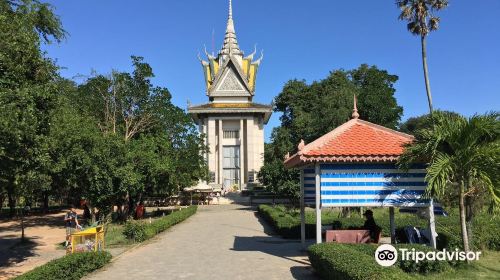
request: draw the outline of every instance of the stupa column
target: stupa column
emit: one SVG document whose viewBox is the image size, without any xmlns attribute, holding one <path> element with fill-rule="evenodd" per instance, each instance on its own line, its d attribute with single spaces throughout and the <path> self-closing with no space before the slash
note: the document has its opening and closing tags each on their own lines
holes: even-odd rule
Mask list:
<svg viewBox="0 0 500 280">
<path fill-rule="evenodd" d="M 207 145 L 209 149 L 208 153 L 207 154 L 207 160 L 209 168 L 209 172 L 214 174 L 215 178 L 214 177 L 214 182 L 217 183 L 218 181 L 218 173 L 216 167 L 216 160 L 217 154 L 216 145 L 217 141 L 216 136 L 216 120 L 210 117 L 209 117 L 207 121 L 207 138 L 208 142 Z"/>
<path fill-rule="evenodd" d="M 247 133 L 246 137 L 247 145 L 247 154 L 248 158 L 247 161 L 248 165 L 247 168 L 250 172 L 251 171 L 255 169 L 254 162 L 255 145 L 254 140 L 254 118 L 250 116 L 247 120 Z"/>
<path fill-rule="evenodd" d="M 240 189 L 242 189 L 245 182 L 245 152 L 246 154 L 244 143 L 245 145 L 244 125 L 244 121 L 242 118 L 240 121 L 239 138 L 240 136 Z"/>
<path fill-rule="evenodd" d="M 218 122 L 219 123 L 218 128 L 218 150 L 219 152 L 218 163 L 219 183 L 220 184 L 224 184 L 223 171 L 223 134 L 222 123 L 222 119 L 219 119 Z"/>
</svg>

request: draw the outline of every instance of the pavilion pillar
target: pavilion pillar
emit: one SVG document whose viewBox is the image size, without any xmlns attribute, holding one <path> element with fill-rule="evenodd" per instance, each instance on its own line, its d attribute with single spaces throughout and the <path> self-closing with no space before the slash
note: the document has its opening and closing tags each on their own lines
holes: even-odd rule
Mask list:
<svg viewBox="0 0 500 280">
<path fill-rule="evenodd" d="M 430 244 L 432 248 L 436 249 L 437 245 L 436 243 L 436 239 L 437 235 L 435 227 L 435 223 L 434 206 L 433 199 L 430 199 L 430 204 L 427 210 L 429 219 L 429 228 L 431 236 Z"/>
<path fill-rule="evenodd" d="M 321 175 L 320 164 L 316 162 L 315 169 L 315 194 L 316 222 L 316 242 L 317 244 L 322 243 L 322 231 L 321 212 L 321 190 L 320 192 L 321 186 Z"/>
<path fill-rule="evenodd" d="M 395 211 L 394 207 L 389 207 L 390 226 L 391 244 L 395 244 L 396 243 L 395 236 Z"/>
<path fill-rule="evenodd" d="M 301 243 L 302 249 L 305 249 L 305 201 L 304 180 L 304 170 L 302 167 L 300 170 L 300 208 L 301 228 Z"/>
</svg>

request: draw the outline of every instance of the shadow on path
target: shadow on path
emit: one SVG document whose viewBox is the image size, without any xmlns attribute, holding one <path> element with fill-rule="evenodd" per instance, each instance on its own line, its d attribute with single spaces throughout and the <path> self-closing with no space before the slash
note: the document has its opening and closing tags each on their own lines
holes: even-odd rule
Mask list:
<svg viewBox="0 0 500 280">
<path fill-rule="evenodd" d="M 27 239 L 23 242 L 20 242 L 11 247 L 0 254 L 0 267 L 4 267 L 9 265 L 13 263 L 18 263 L 23 261 L 30 257 L 36 255 L 34 252 L 36 247 L 40 245 L 38 241 L 34 241 L 39 238 L 31 238 Z"/>
<path fill-rule="evenodd" d="M 24 222 L 25 227 L 26 229 L 31 227 L 43 225 L 44 226 L 54 227 L 58 227 L 62 228 L 64 227 L 63 214 L 58 216 L 50 215 L 42 215 L 26 216 Z M 1 227 L 0 228 L 0 232 L 11 231 L 21 231 L 20 217 L 12 220 L 4 221 L 0 222 Z M 8 223 L 10 225 L 4 225 Z"/>
<path fill-rule="evenodd" d="M 311 267 L 306 253 L 302 251 L 300 241 L 292 240 L 286 240 L 281 238 L 270 236 L 267 237 L 263 236 L 257 236 L 249 237 L 235 236 L 234 243 L 232 250 L 237 251 L 258 251 L 295 262 L 297 265 L 290 268 L 291 273 L 295 279 L 319 279 L 315 276 Z"/>
<path fill-rule="evenodd" d="M 277 235 L 277 234 L 271 225 L 256 211 L 255 210 L 254 214 L 258 221 L 263 227 L 264 233 L 267 233 L 265 234 L 273 236 Z M 289 239 L 292 241 L 293 241 L 293 239 Z"/>
<path fill-rule="evenodd" d="M 30 238 L 23 242 L 20 242 L 8 249 L 4 251 L 0 254 L 0 268 L 8 267 L 14 264 L 22 262 L 31 257 L 36 255 L 35 252 L 36 247 L 40 245 L 35 239 L 39 238 Z M 0 270 L 0 277 L 5 276 Z"/>
</svg>

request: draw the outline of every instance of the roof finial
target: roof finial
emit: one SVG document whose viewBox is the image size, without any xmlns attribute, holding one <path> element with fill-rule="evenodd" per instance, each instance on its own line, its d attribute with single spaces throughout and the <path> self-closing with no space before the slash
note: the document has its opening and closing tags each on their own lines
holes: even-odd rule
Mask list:
<svg viewBox="0 0 500 280">
<path fill-rule="evenodd" d="M 352 116 L 353 119 L 357 119 L 359 118 L 359 114 L 357 108 L 357 101 L 356 94 L 354 94 L 354 106 Z"/>
<path fill-rule="evenodd" d="M 243 54 L 239 48 L 236 36 L 233 19 L 232 16 L 232 0 L 229 0 L 229 11 L 227 24 L 226 29 L 223 46 L 219 53 L 219 54 L 226 55 L 232 54 L 235 55 L 243 55 Z"/>
<path fill-rule="evenodd" d="M 300 143 L 298 145 L 298 150 L 300 151 L 305 147 L 305 143 L 303 139 L 301 139 Z"/>
</svg>

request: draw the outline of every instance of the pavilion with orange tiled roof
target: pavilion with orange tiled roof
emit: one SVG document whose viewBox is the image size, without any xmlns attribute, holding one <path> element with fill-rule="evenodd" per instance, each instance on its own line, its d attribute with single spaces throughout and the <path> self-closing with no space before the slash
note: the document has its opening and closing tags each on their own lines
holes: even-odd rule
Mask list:
<svg viewBox="0 0 500 280">
<path fill-rule="evenodd" d="M 301 239 L 305 245 L 305 205 L 316 206 L 316 242 L 320 244 L 322 240 L 321 229 L 321 209 L 331 207 L 389 207 L 391 227 L 391 239 L 394 243 L 395 230 L 394 215 L 394 207 L 407 207 L 425 209 L 428 217 L 431 234 L 431 245 L 435 247 L 434 205 L 432 199 L 424 199 L 423 195 L 427 185 L 425 181 L 426 170 L 424 165 L 416 164 L 408 170 L 399 170 L 395 164 L 402 153 L 405 145 L 413 141 L 413 136 L 359 119 L 355 97 L 352 119 L 312 142 L 306 145 L 302 139 L 298 146 L 298 152 L 291 156 L 287 155 L 284 163 L 287 168 L 300 168 L 301 177 Z"/>
</svg>

